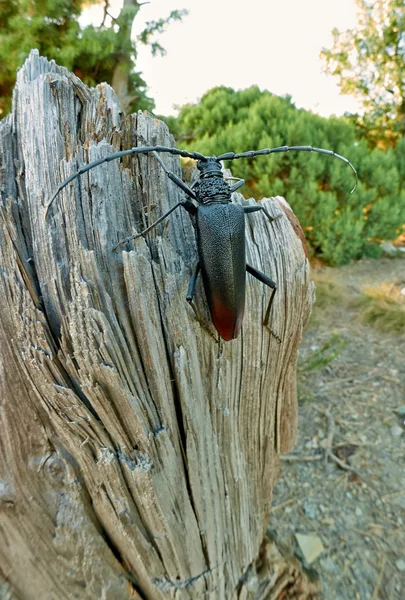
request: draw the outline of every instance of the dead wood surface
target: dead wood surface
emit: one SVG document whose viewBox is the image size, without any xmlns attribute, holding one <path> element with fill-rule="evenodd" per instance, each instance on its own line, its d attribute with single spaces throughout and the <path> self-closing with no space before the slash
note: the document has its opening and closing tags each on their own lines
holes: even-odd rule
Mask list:
<svg viewBox="0 0 405 600">
<path fill-rule="evenodd" d="M 135 241 L 127 250 L 112 250 L 121 239 L 147 226 L 182 198 L 182 192 L 168 179 L 153 156 L 141 156 L 102 164 L 62 190 L 44 221 L 45 206 L 58 184 L 84 164 L 133 145 L 175 145 L 164 123 L 143 112 L 124 119 L 113 90 L 103 83 L 90 91 L 78 78 L 33 51 L 18 74 L 12 114 L 0 122 L 1 253 L 0 258 L 0 452 L 0 532 L 1 590 L 5 598 L 27 600 L 160 598 L 265 599 L 252 575 L 264 539 L 280 452 L 288 452 L 296 442 L 296 360 L 303 326 L 309 315 L 313 293 L 307 258 L 289 207 L 280 197 L 262 201 L 273 216 L 283 211 L 283 217 L 270 224 L 261 212 L 246 215 L 247 261 L 276 280 L 278 287 L 270 324 L 283 341 L 280 345 L 262 324 L 270 290 L 248 275 L 246 312 L 241 337 L 229 343 L 214 341 L 201 281 L 196 286 L 196 304 L 204 322 L 198 321 L 185 299 L 191 270 L 197 259 L 194 232 L 189 216 L 181 208 L 146 238 Z M 179 158 L 161 155 L 168 168 L 181 176 Z M 237 193 L 234 202 L 244 201 Z"/>
</svg>

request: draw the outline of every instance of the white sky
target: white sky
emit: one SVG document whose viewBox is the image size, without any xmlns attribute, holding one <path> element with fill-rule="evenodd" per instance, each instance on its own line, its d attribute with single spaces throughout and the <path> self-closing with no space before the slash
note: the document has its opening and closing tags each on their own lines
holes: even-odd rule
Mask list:
<svg viewBox="0 0 405 600">
<path fill-rule="evenodd" d="M 141 71 L 149 87 L 149 94 L 156 102 L 156 114 L 176 114 L 173 106 L 196 101 L 210 88 L 221 84 L 240 90 L 255 84 L 278 95 L 290 94 L 297 107 L 306 108 L 325 116 L 359 110 L 353 98 L 341 95 L 334 78 L 322 74 L 319 56 L 322 47 L 331 47 L 332 39 L 331 30 L 335 27 L 341 30 L 356 26 L 356 0 L 215 0 L 152 0 L 144 5 L 135 21 L 133 35 L 143 30 L 146 21 L 165 17 L 174 9 L 186 8 L 190 12 L 181 23 L 172 23 L 158 39 L 167 51 L 167 56 L 153 58 L 147 48 L 140 46 L 136 69 Z M 112 0 L 112 12 L 116 15 L 123 0 Z M 93 22 L 98 23 L 100 19 L 95 16 L 92 10 Z"/>
</svg>

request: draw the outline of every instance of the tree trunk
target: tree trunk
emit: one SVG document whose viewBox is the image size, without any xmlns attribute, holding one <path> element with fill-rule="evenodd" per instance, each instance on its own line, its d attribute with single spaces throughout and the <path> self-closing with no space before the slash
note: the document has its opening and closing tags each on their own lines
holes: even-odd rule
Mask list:
<svg viewBox="0 0 405 600">
<path fill-rule="evenodd" d="M 134 65 L 131 55 L 135 52 L 131 42 L 131 33 L 134 20 L 140 8 L 139 0 L 124 0 L 122 9 L 116 23 L 119 28 L 118 34 L 120 42 L 119 47 L 115 53 L 115 63 L 112 79 L 112 86 L 117 95 L 122 111 L 126 114 L 128 113 L 131 103 L 134 99 L 129 93 L 129 77 Z"/>
<path fill-rule="evenodd" d="M 280 197 L 262 201 L 271 215 L 284 214 L 271 224 L 261 212 L 246 215 L 247 261 L 276 280 L 278 287 L 271 316 L 271 327 L 283 339 L 280 344 L 261 323 L 271 291 L 248 274 L 246 310 L 242 334 L 232 342 L 215 341 L 200 278 L 195 291 L 199 320 L 185 300 L 189 277 L 197 256 L 194 231 L 186 211 L 178 209 L 145 239 L 135 240 L 130 251 L 112 250 L 120 240 L 151 223 L 183 197 L 181 190 L 167 178 L 153 155 L 140 155 L 100 165 L 67 186 L 57 197 L 45 222 L 44 207 L 59 183 L 85 164 L 118 150 L 145 144 L 174 146 L 165 124 L 146 114 L 131 115 L 124 120 L 114 92 L 106 83 L 90 90 L 72 74 L 32 51 L 17 78 L 12 114 L 0 122 L 1 255 L 0 296 L 0 446 L 1 450 L 0 517 L 1 597 L 23 600 L 208 598 L 215 600 L 271 598 L 274 572 L 264 539 L 280 453 L 292 449 L 297 434 L 296 361 L 303 326 L 309 316 L 313 293 L 302 233 L 287 204 Z M 161 155 L 168 168 L 182 176 L 178 158 L 171 155 Z"/>
</svg>

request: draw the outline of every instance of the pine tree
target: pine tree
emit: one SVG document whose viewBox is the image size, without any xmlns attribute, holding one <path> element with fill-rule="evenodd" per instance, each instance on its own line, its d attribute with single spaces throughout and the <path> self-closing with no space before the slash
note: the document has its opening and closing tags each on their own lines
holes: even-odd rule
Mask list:
<svg viewBox="0 0 405 600">
<path fill-rule="evenodd" d="M 342 93 L 353 95 L 360 99 L 364 110 L 364 115 L 357 117 L 356 122 L 372 144 L 382 147 L 393 146 L 399 138 L 403 136 L 405 131 L 405 5 L 403 0 L 355 0 L 358 7 L 358 23 L 356 28 L 341 32 L 336 29 L 332 31 L 334 39 L 332 49 L 324 49 L 321 54 L 323 58 L 326 72 L 337 76 Z"/>
<path fill-rule="evenodd" d="M 215 88 L 206 93 L 198 104 L 185 106 L 181 109 L 174 128 L 180 146 L 189 150 L 196 150 L 207 155 L 217 155 L 230 151 L 239 152 L 286 145 L 307 145 L 329 149 L 349 159 L 359 172 L 359 185 L 355 193 L 349 194 L 353 183 L 352 172 L 342 161 L 314 153 L 287 153 L 232 161 L 229 165 L 233 174 L 246 180 L 246 186 L 240 191 L 258 200 L 264 197 L 282 195 L 287 199 L 301 223 L 313 252 L 333 264 L 342 264 L 363 256 L 375 256 L 379 254 L 379 240 L 396 238 L 403 221 L 405 206 L 405 144 L 399 144 L 395 150 L 370 149 L 366 140 L 357 138 L 358 129 L 347 119 L 332 117 L 327 119 L 302 109 L 298 110 L 288 96 L 281 98 L 255 86 L 239 92 L 225 87 Z"/>
<path fill-rule="evenodd" d="M 0 0 L 0 114 L 5 115 L 10 109 L 11 97 L 17 69 L 21 66 L 32 48 L 37 48 L 41 54 L 55 60 L 79 76 L 86 84 L 91 86 L 104 81 L 113 85 L 125 111 L 144 109 L 153 110 L 154 101 L 148 97 L 146 84 L 141 75 L 135 68 L 136 60 L 136 47 L 138 43 L 149 44 L 153 53 L 164 52 L 163 48 L 154 38 L 154 34 L 160 33 L 169 22 L 181 19 L 187 11 L 172 11 L 167 18 L 148 23 L 145 29 L 135 41 L 131 40 L 130 35 L 133 22 L 141 9 L 142 3 L 137 0 L 124 0 L 124 5 L 118 17 L 114 18 L 109 14 L 109 0 L 104 0 L 104 15 L 101 23 L 81 28 L 78 20 L 84 7 L 98 2 L 86 0 Z"/>
</svg>

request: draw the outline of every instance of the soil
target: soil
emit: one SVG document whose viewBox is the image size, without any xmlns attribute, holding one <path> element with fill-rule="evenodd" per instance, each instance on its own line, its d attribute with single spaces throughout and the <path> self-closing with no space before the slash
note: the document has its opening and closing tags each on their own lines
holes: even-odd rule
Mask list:
<svg viewBox="0 0 405 600">
<path fill-rule="evenodd" d="M 360 308 L 356 301 L 363 287 L 387 282 L 402 289 L 405 285 L 405 258 L 366 260 L 337 269 L 328 268 L 314 269 L 314 278 L 328 283 L 331 292 L 321 308 L 315 308 L 301 345 L 298 388 L 299 404 L 299 441 L 293 453 L 282 460 L 279 479 L 275 490 L 269 532 L 286 554 L 298 556 L 304 567 L 321 579 L 325 600 L 405 600 L 405 337 L 402 332 L 386 333 L 377 330 L 372 323 L 364 324 L 360 321 Z M 316 536 L 322 542 L 323 550 L 311 564 L 306 561 L 296 538 L 297 534 Z"/>
</svg>

